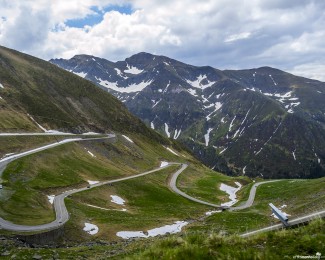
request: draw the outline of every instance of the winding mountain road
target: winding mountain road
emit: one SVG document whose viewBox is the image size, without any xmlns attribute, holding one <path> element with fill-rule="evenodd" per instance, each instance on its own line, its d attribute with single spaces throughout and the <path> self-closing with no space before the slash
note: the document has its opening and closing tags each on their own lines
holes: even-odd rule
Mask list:
<svg viewBox="0 0 325 260">
<path fill-rule="evenodd" d="M 233 207 L 223 206 L 204 201 L 193 197 L 185 193 L 177 188 L 177 179 L 179 176 L 188 166 L 187 164 L 182 164 L 182 168 L 173 174 L 172 178 L 170 179 L 169 184 L 170 188 L 176 193 L 192 201 L 217 208 L 221 210 L 228 209 L 231 211 L 244 209 L 252 206 L 255 198 L 256 192 L 257 187 L 263 184 L 279 181 L 280 180 L 276 180 L 266 181 L 256 183 L 252 186 L 248 200 L 241 205 L 239 206 Z"/>
<path fill-rule="evenodd" d="M 180 195 L 190 200 L 206 205 L 214 207 L 221 209 L 227 209 L 230 211 L 240 210 L 248 208 L 253 205 L 256 193 L 257 187 L 264 184 L 280 181 L 281 180 L 274 180 L 259 182 L 254 184 L 251 188 L 248 200 L 243 203 L 242 205 L 234 207 L 225 207 L 200 200 L 190 196 L 187 194 L 179 190 L 176 185 L 177 179 L 180 174 L 187 168 L 188 164 L 183 164 L 181 169 L 174 173 L 169 183 L 170 188 L 175 192 Z M 318 218 L 325 218 L 325 210 L 320 210 L 322 211 L 315 212 L 307 215 L 292 219 L 287 222 L 289 226 L 295 226 L 301 224 L 306 223 Z M 246 237 L 254 235 L 262 232 L 278 230 L 284 228 L 283 224 L 281 223 L 253 231 L 248 232 L 240 235 L 242 237 Z"/>
<path fill-rule="evenodd" d="M 141 177 L 161 170 L 168 167 L 172 165 L 181 165 L 178 163 L 170 163 L 166 165 L 149 171 L 139 174 L 121 178 L 113 180 L 105 181 L 94 184 L 87 187 L 66 191 L 56 196 L 55 196 L 53 204 L 56 216 L 55 220 L 49 223 L 44 224 L 40 225 L 21 225 L 15 224 L 0 217 L 0 229 L 19 232 L 26 232 L 47 231 L 58 228 L 64 225 L 69 219 L 69 214 L 65 205 L 64 199 L 70 195 L 104 185 Z M 22 153 L 9 156 L 0 160 L 0 177 L 7 164 L 15 160 L 31 154 L 46 150 L 57 146 L 71 142 L 81 141 L 98 140 L 103 139 L 114 138 L 117 136 L 114 134 L 110 134 L 106 137 L 92 138 L 79 138 L 67 139 L 51 144 L 47 145 L 27 151 Z M 176 172 L 180 173 L 186 169 L 187 165 L 182 164 L 182 168 Z"/>
<path fill-rule="evenodd" d="M 229 210 L 232 211 L 245 209 L 251 207 L 253 205 L 256 193 L 257 187 L 263 184 L 275 182 L 279 181 L 281 180 L 269 180 L 271 181 L 266 181 L 255 183 L 252 187 L 250 191 L 249 197 L 247 201 L 242 204 L 242 205 L 234 207 L 230 207 Z"/>
<path fill-rule="evenodd" d="M 263 184 L 279 181 L 280 180 L 262 181 L 264 182 L 255 183 L 251 188 L 248 200 L 241 205 L 236 207 L 226 207 L 201 200 L 190 196 L 177 188 L 177 179 L 182 172 L 188 167 L 188 164 L 171 162 L 164 166 L 139 174 L 112 180 L 100 182 L 86 187 L 67 191 L 55 196 L 53 204 L 56 216 L 55 220 L 49 223 L 38 225 L 34 225 L 32 226 L 15 224 L 0 217 L 0 229 L 2 229 L 19 232 L 26 232 L 47 231 L 61 227 L 69 220 L 69 214 L 63 200 L 70 195 L 97 187 L 140 177 L 159 171 L 172 165 L 180 165 L 181 167 L 172 176 L 169 182 L 170 189 L 176 193 L 192 201 L 202 204 L 220 209 L 228 209 L 231 211 L 245 209 L 252 206 L 255 198 L 257 187 Z M 75 138 L 65 139 L 61 141 L 33 149 L 32 150 L 9 156 L 0 160 L 0 178 L 7 164 L 15 160 L 31 154 L 46 150 L 51 148 L 71 142 L 85 141 L 107 139 L 116 137 L 116 134 L 110 134 L 104 137 L 86 138 Z M 307 222 L 313 219 L 321 217 L 325 217 L 325 210 L 324 210 L 288 221 L 289 226 L 292 226 Z M 240 236 L 245 237 L 250 236 L 262 232 L 284 228 L 282 224 L 278 224 L 272 226 L 245 233 Z M 44 135 L 42 134 L 29 134 L 27 135 Z"/>
<path fill-rule="evenodd" d="M 56 219 L 48 224 L 30 226 L 26 225 L 18 225 L 5 220 L 0 217 L 0 229 L 4 229 L 12 231 L 28 232 L 29 231 L 46 231 L 58 228 L 66 223 L 69 219 L 69 214 L 65 205 L 64 200 L 67 197 L 72 194 L 91 189 L 97 187 L 109 184 L 141 177 L 161 170 L 165 168 L 169 167 L 174 164 L 168 164 L 168 165 L 161 167 L 139 174 L 108 181 L 101 182 L 90 186 L 89 188 L 87 187 L 66 191 L 54 197 L 54 208 L 56 215 Z"/>
<path fill-rule="evenodd" d="M 190 196 L 177 188 L 177 179 L 180 174 L 188 167 L 188 164 L 182 164 L 182 167 L 178 171 L 173 174 L 169 182 L 169 185 L 172 190 L 176 193 L 192 201 L 202 204 L 218 208 L 219 209 L 226 209 L 223 206 L 207 202 Z"/>
</svg>

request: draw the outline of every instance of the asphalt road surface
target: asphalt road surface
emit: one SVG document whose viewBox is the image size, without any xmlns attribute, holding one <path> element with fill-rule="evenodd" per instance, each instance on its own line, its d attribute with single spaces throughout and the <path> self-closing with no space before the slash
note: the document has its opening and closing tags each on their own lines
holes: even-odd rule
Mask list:
<svg viewBox="0 0 325 260">
<path fill-rule="evenodd" d="M 53 204 L 56 216 L 55 220 L 49 223 L 41 225 L 35 225 L 31 226 L 27 225 L 19 225 L 0 218 L 0 229 L 2 229 L 19 232 L 27 232 L 46 231 L 58 228 L 65 224 L 69 219 L 69 214 L 65 205 L 64 200 L 66 197 L 75 193 L 87 190 L 104 185 L 141 177 L 161 170 L 168 167 L 172 165 L 179 165 L 176 163 L 169 163 L 168 165 L 161 167 L 139 174 L 121 178 L 113 180 L 105 181 L 82 188 L 66 191 L 56 196 L 55 196 Z M 0 163 L 0 168 L 2 163 L 3 168 L 10 162 L 17 159 L 27 155 L 48 149 L 66 143 L 76 141 L 82 141 L 102 139 L 112 138 L 116 135 L 111 135 L 104 138 L 78 139 L 67 139 L 60 142 L 45 146 L 41 147 L 19 154 L 15 155 L 15 157 L 2 159 Z M 180 173 L 187 168 L 183 167 L 177 171 Z"/>
<path fill-rule="evenodd" d="M 186 164 L 182 164 L 182 168 L 179 171 L 175 172 L 170 180 L 169 185 L 172 190 L 176 193 L 188 199 L 196 202 L 202 204 L 214 207 L 222 210 L 224 209 L 228 209 L 231 211 L 244 209 L 252 206 L 255 198 L 256 192 L 257 187 L 263 184 L 269 183 L 271 182 L 280 181 L 278 180 L 267 181 L 256 183 L 252 186 L 248 200 L 241 205 L 236 207 L 229 207 L 211 203 L 192 197 L 177 188 L 177 179 L 180 174 L 184 170 L 189 166 Z"/>
<path fill-rule="evenodd" d="M 182 164 L 182 165 L 181 169 L 180 169 L 172 175 L 172 177 L 169 182 L 169 185 L 172 190 L 176 193 L 192 201 L 194 201 L 198 203 L 210 206 L 215 207 L 219 209 L 222 209 L 226 208 L 219 205 L 211 203 L 192 197 L 178 189 L 177 186 L 177 179 L 180 174 L 188 167 L 188 164 Z"/>
<path fill-rule="evenodd" d="M 56 196 L 55 196 L 53 204 L 56 215 L 56 219 L 48 224 L 30 226 L 24 225 L 18 225 L 0 218 L 0 229 L 3 229 L 12 231 L 25 232 L 46 231 L 58 228 L 64 225 L 69 219 L 69 214 L 65 205 L 64 200 L 66 197 L 75 193 L 83 191 L 104 185 L 136 178 L 150 174 L 159 171 L 172 165 L 181 165 L 181 168 L 174 173 L 169 183 L 170 188 L 176 193 L 190 200 L 206 205 L 218 208 L 218 209 L 241 210 L 252 206 L 255 198 L 257 187 L 263 184 L 278 181 L 278 180 L 267 181 L 256 183 L 252 186 L 248 200 L 241 205 L 236 207 L 227 207 L 203 201 L 190 196 L 178 189 L 176 184 L 178 176 L 189 166 L 185 163 L 169 163 L 168 165 L 161 167 L 139 174 L 108 181 L 101 182 L 82 188 L 66 191 Z M 37 148 L 18 154 L 12 155 L 0 160 L 0 177 L 7 164 L 22 157 L 48 149 L 70 142 L 86 141 L 112 138 L 116 137 L 115 134 L 111 134 L 105 137 L 91 138 L 71 138 Z M 293 226 L 310 221 L 316 218 L 325 217 L 325 210 L 287 221 L 289 226 Z M 283 228 L 283 224 L 279 224 L 242 234 L 241 236 L 244 237 L 267 231 L 275 230 Z M 26 134 L 29 135 L 45 135 L 44 134 L 33 134 Z"/>
<path fill-rule="evenodd" d="M 105 137 L 87 138 L 72 138 L 66 139 L 50 144 L 43 146 L 24 152 L 6 157 L 0 160 L 0 178 L 1 176 L 3 171 L 9 163 L 15 160 L 31 154 L 33 154 L 42 151 L 61 145 L 72 142 L 84 141 L 97 140 L 113 138 L 117 137 L 116 136 L 115 134 L 109 134 Z M 40 135 L 44 135 L 42 134 L 34 133 L 30 133 L 30 135 L 35 135 L 33 136 Z M 14 136 L 17 134 L 8 134 L 5 136 Z"/>
<path fill-rule="evenodd" d="M 229 210 L 232 211 L 245 209 L 251 207 L 253 205 L 256 193 L 257 187 L 263 184 L 275 182 L 280 181 L 278 180 L 273 180 L 269 181 L 266 181 L 255 183 L 252 187 L 250 191 L 249 197 L 247 201 L 242 204 L 242 205 L 234 207 L 230 207 Z"/>
<path fill-rule="evenodd" d="M 89 188 L 87 187 L 66 191 L 56 196 L 55 195 L 53 206 L 54 204 L 54 208 L 56 215 L 56 219 L 52 222 L 46 224 L 30 226 L 26 225 L 18 225 L 5 220 L 0 217 L 0 229 L 5 229 L 5 230 L 25 232 L 32 231 L 46 231 L 58 228 L 66 223 L 69 219 L 69 214 L 65 205 L 64 200 L 67 196 L 83 191 L 87 190 L 104 185 L 118 182 L 136 178 L 150 174 L 161 170 L 172 165 L 170 164 L 163 167 L 161 167 L 139 174 L 130 176 L 108 181 L 101 182 L 90 186 Z"/>
</svg>

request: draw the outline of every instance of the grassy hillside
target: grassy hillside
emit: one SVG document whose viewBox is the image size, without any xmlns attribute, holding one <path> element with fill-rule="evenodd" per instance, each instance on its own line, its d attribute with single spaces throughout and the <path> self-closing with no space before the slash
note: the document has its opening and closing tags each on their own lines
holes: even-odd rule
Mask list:
<svg viewBox="0 0 325 260">
<path fill-rule="evenodd" d="M 317 220 L 308 225 L 293 229 L 265 233 L 249 238 L 241 238 L 237 236 L 224 236 L 220 234 L 212 232 L 191 234 L 175 235 L 161 239 L 139 240 L 132 243 L 119 243 L 105 244 L 104 242 L 90 245 L 82 244 L 76 247 L 48 249 L 44 248 L 33 248 L 21 247 L 17 251 L 17 242 L 13 240 L 1 240 L 0 244 L 3 247 L 2 252 L 8 253 L 2 259 L 11 259 L 14 254 L 17 258 L 24 259 L 30 259 L 35 255 L 39 255 L 46 259 L 54 257 L 62 259 L 106 259 L 111 256 L 114 259 L 271 259 L 293 259 L 296 255 L 305 256 L 315 256 L 318 252 L 323 254 L 325 246 L 325 224 L 323 220 Z"/>
<path fill-rule="evenodd" d="M 107 132 L 111 131 L 128 132 L 134 132 L 142 134 L 162 142 L 165 142 L 159 135 L 149 129 L 137 118 L 131 115 L 122 103 L 108 93 L 100 89 L 90 82 L 79 77 L 45 61 L 36 58 L 4 47 L 0 47 L 0 82 L 5 88 L 0 88 L 0 105 L 1 109 L 0 116 L 0 132 L 35 131 L 41 131 L 31 119 L 30 115 L 41 125 L 47 129 L 54 129 L 66 131 L 71 131 L 76 133 L 88 131 Z"/>
<path fill-rule="evenodd" d="M 284 206 L 282 210 L 291 216 L 288 218 L 294 218 L 324 209 L 325 187 L 325 177 L 320 179 L 304 180 L 283 180 L 276 182 L 265 184 L 258 187 L 254 203 L 252 207 L 243 210 L 218 213 L 206 218 L 204 222 L 198 222 L 189 227 L 187 231 L 195 231 L 204 232 L 212 230 L 216 232 L 221 232 L 229 234 L 236 234 L 278 223 L 280 221 L 271 216 L 271 211 L 268 204 L 272 203 L 278 207 Z M 240 205 L 243 201 L 247 200 L 251 185 L 246 185 L 238 195 L 241 200 L 235 205 Z M 200 184 L 211 178 L 208 174 L 200 179 L 195 181 L 189 190 L 195 191 Z M 216 186 L 221 184 L 217 181 Z M 187 177 L 184 174 L 182 178 Z"/>
<path fill-rule="evenodd" d="M 56 147 L 52 149 L 24 157 L 14 161 L 8 165 L 3 174 L 3 181 L 4 189 L 0 198 L 0 208 L 1 216 L 16 223 L 35 224 L 46 223 L 54 218 L 53 212 L 50 205 L 47 200 L 46 195 L 57 194 L 65 190 L 88 185 L 87 180 L 100 181 L 114 179 L 124 176 L 131 175 L 155 168 L 160 165 L 160 160 L 175 161 L 184 161 L 184 160 L 170 152 L 161 145 L 157 150 L 157 145 L 139 135 L 129 135 L 134 143 L 130 142 L 121 135 L 117 139 L 111 140 L 85 141 L 77 143 L 71 143 Z M 184 156 L 187 156 L 190 160 L 190 155 L 183 152 Z M 39 142 L 43 142 L 45 138 L 41 137 Z"/>
<path fill-rule="evenodd" d="M 0 132 L 42 131 L 37 123 L 46 128 L 77 133 L 91 131 L 106 133 L 113 131 L 117 134 L 116 138 L 69 143 L 21 158 L 10 163 L 4 171 L 2 177 L 3 188 L 0 192 L 0 217 L 18 224 L 34 225 L 52 221 L 55 216 L 47 196 L 60 194 L 64 191 L 88 186 L 88 181 L 98 181 L 111 180 L 144 172 L 159 167 L 162 161 L 186 162 L 190 165 L 180 176 L 177 184 L 180 189 L 197 198 L 218 204 L 229 200 L 227 194 L 219 190 L 221 182 L 233 186 L 236 180 L 244 186 L 237 196 L 241 200 L 246 200 L 253 181 L 247 177 L 228 177 L 201 165 L 184 147 L 165 138 L 149 129 L 138 119 L 131 115 L 121 103 L 109 94 L 83 79 L 36 58 L 0 47 L 0 83 L 5 87 L 0 89 Z M 325 178 L 310 180 L 284 180 L 259 187 L 253 207 L 236 212 L 219 212 L 207 217 L 206 212 L 214 209 L 188 200 L 172 192 L 168 187 L 168 181 L 179 166 L 173 166 L 146 176 L 95 188 L 69 196 L 65 201 L 71 218 L 64 227 L 64 234 L 57 243 L 62 248 L 52 249 L 33 249 L 25 247 L 16 240 L 0 239 L 0 255 L 4 256 L 30 259 L 35 254 L 40 254 L 45 258 L 75 259 L 79 257 L 104 259 L 111 255 L 118 257 L 153 259 L 157 258 L 170 259 L 207 258 L 233 259 L 276 258 L 291 254 L 296 250 L 301 253 L 314 253 L 324 245 L 324 222 L 318 221 L 306 228 L 268 235 L 263 234 L 249 240 L 240 239 L 236 235 L 242 232 L 278 222 L 270 216 L 269 201 L 277 206 L 286 205 L 285 211 L 293 217 L 322 208 L 325 197 Z M 10 153 L 17 153 L 65 138 L 48 136 L 6 137 L 0 138 L 0 156 Z M 134 239 L 126 241 L 116 235 L 118 231 L 146 231 L 176 222 L 174 221 L 188 221 L 181 234 L 165 238 Z M 99 226 L 99 232 L 93 236 L 83 230 L 85 223 L 91 223 Z M 288 249 L 281 245 L 278 251 L 272 251 L 280 238 L 292 246 Z M 111 195 L 116 195 L 125 200 L 125 205 L 114 204 L 111 200 Z M 278 123 L 266 118 L 264 123 L 274 128 Z M 300 123 L 291 122 L 288 115 L 283 125 Z M 9 232 L 0 230 L 0 235 L 13 235 Z M 274 146 L 281 137 L 274 136 Z M 177 154 L 167 149 L 171 147 Z M 265 149 L 271 144 L 267 142 Z"/>
<path fill-rule="evenodd" d="M 155 243 L 138 254 L 127 257 L 125 259 L 287 259 L 291 259 L 298 255 L 307 256 L 316 256 L 316 252 L 323 252 L 325 245 L 325 224 L 323 220 L 316 220 L 310 225 L 296 229 L 265 233 L 248 239 L 235 236 L 226 237 L 220 234 L 211 232 L 210 234 L 189 234 L 182 236 L 174 236 Z"/>
</svg>

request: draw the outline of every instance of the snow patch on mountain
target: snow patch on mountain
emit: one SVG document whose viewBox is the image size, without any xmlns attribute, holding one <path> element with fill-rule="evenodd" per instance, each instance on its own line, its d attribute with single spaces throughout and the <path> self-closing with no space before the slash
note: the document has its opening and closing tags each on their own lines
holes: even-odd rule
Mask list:
<svg viewBox="0 0 325 260">
<path fill-rule="evenodd" d="M 132 139 L 131 139 L 127 136 L 126 135 L 122 135 L 126 140 L 132 143 L 134 143 Z"/>
<path fill-rule="evenodd" d="M 38 123 L 33 117 L 28 114 L 27 114 L 30 118 L 39 128 L 45 132 L 47 132 L 47 130 Z"/>
<path fill-rule="evenodd" d="M 236 119 L 236 115 L 235 115 L 230 124 L 229 128 L 229 132 L 230 132 L 233 126 L 234 120 Z"/>
<path fill-rule="evenodd" d="M 88 154 L 92 157 L 96 157 L 91 151 L 87 150 Z"/>
<path fill-rule="evenodd" d="M 211 131 L 214 129 L 212 128 L 210 128 L 206 131 L 208 132 L 204 135 L 205 141 L 205 145 L 208 146 L 210 138 L 209 136 Z"/>
<path fill-rule="evenodd" d="M 274 94 L 274 96 L 280 98 L 279 101 L 283 103 L 285 100 L 286 99 L 290 98 L 292 94 L 292 91 L 290 91 L 284 94 L 285 95 L 278 94 Z"/>
<path fill-rule="evenodd" d="M 150 127 L 151 125 L 151 129 L 155 129 L 154 123 L 152 121 Z"/>
<path fill-rule="evenodd" d="M 179 156 L 175 151 L 168 147 L 165 147 L 164 145 L 165 150 L 166 148 L 167 150 L 175 155 Z"/>
<path fill-rule="evenodd" d="M 253 86 L 252 88 L 248 88 L 244 89 L 245 91 L 248 90 L 255 92 L 256 92 L 256 90 Z"/>
<path fill-rule="evenodd" d="M 233 205 L 238 201 L 236 195 L 237 191 L 239 191 L 240 190 L 242 186 L 239 182 L 235 182 L 235 183 L 237 186 L 237 188 L 221 183 L 220 190 L 226 192 L 229 196 L 230 201 L 225 203 L 222 203 L 221 206 L 227 206 L 229 207 Z"/>
<path fill-rule="evenodd" d="M 4 89 L 4 87 L 0 82 L 0 88 Z"/>
<path fill-rule="evenodd" d="M 269 75 L 269 76 L 272 80 L 275 86 L 277 86 L 277 84 L 273 78 L 272 75 Z"/>
<path fill-rule="evenodd" d="M 319 164 L 321 163 L 321 161 L 317 154 L 315 152 L 315 155 Z"/>
<path fill-rule="evenodd" d="M 237 138 L 236 137 L 240 132 L 241 129 L 240 128 L 238 129 L 237 130 L 234 135 L 233 138 Z"/>
<path fill-rule="evenodd" d="M 175 139 L 175 140 L 179 137 L 181 133 L 181 129 L 179 130 L 176 129 L 174 133 L 174 135 L 173 139 Z"/>
<path fill-rule="evenodd" d="M 87 75 L 87 73 L 83 72 L 76 72 L 72 71 L 73 73 L 83 78 L 85 78 Z"/>
<path fill-rule="evenodd" d="M 129 78 L 128 77 L 123 75 L 121 71 L 117 68 L 114 68 L 114 69 L 117 73 L 117 75 L 125 79 Z"/>
<path fill-rule="evenodd" d="M 212 103 L 208 105 L 204 105 L 204 109 L 208 109 L 214 106 L 214 104 Z"/>
<path fill-rule="evenodd" d="M 154 103 L 152 107 L 153 108 L 158 105 L 161 101 L 162 99 L 157 100 L 159 101 L 152 100 L 153 104 Z"/>
<path fill-rule="evenodd" d="M 151 80 L 144 82 L 144 81 L 137 84 L 137 83 L 130 84 L 128 87 L 118 87 L 118 86 L 117 82 L 110 82 L 106 80 L 102 80 L 101 78 L 97 78 L 96 76 L 96 78 L 99 82 L 99 84 L 105 87 L 113 90 L 119 92 L 124 93 L 128 93 L 139 92 L 146 88 L 148 86 L 154 81 L 152 80 Z"/>
<path fill-rule="evenodd" d="M 226 148 L 225 148 L 221 151 L 218 153 L 220 154 L 224 153 L 228 148 L 227 146 Z"/>
<path fill-rule="evenodd" d="M 165 132 L 168 137 L 169 139 L 170 137 L 169 127 L 167 123 L 164 123 L 165 128 Z"/>
<path fill-rule="evenodd" d="M 90 223 L 84 223 L 85 225 L 86 226 L 82 229 L 88 233 L 88 234 L 93 235 L 97 234 L 99 230 L 98 226 Z"/>
<path fill-rule="evenodd" d="M 126 73 L 128 73 L 136 75 L 141 73 L 142 72 L 144 71 L 142 70 L 141 70 L 133 66 L 130 67 L 127 63 L 127 67 L 128 69 L 123 71 Z"/>
<path fill-rule="evenodd" d="M 53 204 L 54 203 L 55 195 L 48 195 L 47 197 L 50 204 Z"/>
<path fill-rule="evenodd" d="M 221 102 L 217 102 L 214 104 L 215 108 L 213 112 L 211 112 L 207 117 L 206 115 L 206 120 L 209 121 L 210 120 L 212 115 L 216 112 L 222 107 L 222 103 Z"/>
<path fill-rule="evenodd" d="M 163 92 L 164 93 L 166 93 L 170 85 L 170 80 Z"/>
<path fill-rule="evenodd" d="M 249 109 L 245 116 L 244 120 L 241 122 L 241 126 L 242 125 L 244 124 L 251 109 Z"/>
<path fill-rule="evenodd" d="M 197 93 L 196 95 L 196 90 L 192 89 L 188 89 L 187 91 L 193 96 L 198 97 Z"/>
<path fill-rule="evenodd" d="M 110 195 L 111 199 L 111 202 L 119 205 L 124 205 L 125 201 L 125 200 L 120 197 L 116 195 Z"/>
<path fill-rule="evenodd" d="M 293 101 L 297 101 L 300 99 L 296 97 L 291 97 L 292 93 L 291 91 L 289 92 L 288 92 L 283 95 L 278 94 L 274 94 L 275 97 L 279 98 L 281 98 L 277 100 L 285 105 L 285 109 L 286 108 L 288 113 L 294 113 L 294 112 L 293 108 L 298 106 L 302 103 L 298 102 L 291 102 Z"/>
<path fill-rule="evenodd" d="M 145 238 L 154 237 L 159 235 L 172 234 L 180 232 L 182 228 L 188 224 L 188 222 L 184 221 L 176 221 L 175 223 L 171 225 L 167 225 L 149 230 L 145 233 L 148 233 L 146 234 L 142 231 L 121 231 L 116 233 L 117 236 L 123 238 L 123 239 L 138 238 Z"/>
<path fill-rule="evenodd" d="M 165 161 L 161 161 L 160 168 L 165 167 L 169 165 L 169 163 Z"/>
<path fill-rule="evenodd" d="M 192 86 L 192 87 L 204 90 L 205 89 L 212 86 L 212 85 L 216 83 L 217 82 L 212 82 L 207 79 L 207 75 L 199 75 L 196 80 L 192 81 L 190 80 L 186 80 L 186 82 Z M 207 84 L 203 84 L 202 82 L 203 80 L 207 80 L 208 83 Z"/>
<path fill-rule="evenodd" d="M 273 137 L 275 135 L 282 124 L 282 121 L 281 121 L 271 136 L 263 145 L 260 149 L 259 151 L 255 152 L 255 155 L 257 155 L 262 151 L 264 147 Z"/>
</svg>

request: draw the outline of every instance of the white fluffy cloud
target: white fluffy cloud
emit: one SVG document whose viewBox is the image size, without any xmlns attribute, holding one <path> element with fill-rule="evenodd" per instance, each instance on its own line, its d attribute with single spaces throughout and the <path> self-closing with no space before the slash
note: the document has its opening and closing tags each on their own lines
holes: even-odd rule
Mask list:
<svg viewBox="0 0 325 260">
<path fill-rule="evenodd" d="M 175 1 L 169 0 L 162 1 L 156 0 L 85 0 L 81 1 L 73 0 L 33 0 L 17 1 L 1 0 L 0 33 L 0 44 L 33 54 L 46 59 L 57 57 L 69 58 L 76 54 L 84 53 L 98 56 L 113 60 L 120 60 L 141 51 L 164 55 L 197 65 L 211 65 L 218 68 L 248 68 L 269 65 L 305 76 L 323 80 L 325 63 L 321 58 L 325 53 L 324 37 L 325 33 L 324 1 L 310 0 L 204 0 L 200 1 L 190 0 Z M 77 28 L 67 27 L 67 21 L 73 19 L 87 19 L 99 11 L 104 12 L 102 20 L 94 25 Z M 107 7 L 129 5 L 133 12 L 124 14 L 113 10 L 107 11 Z"/>
</svg>

